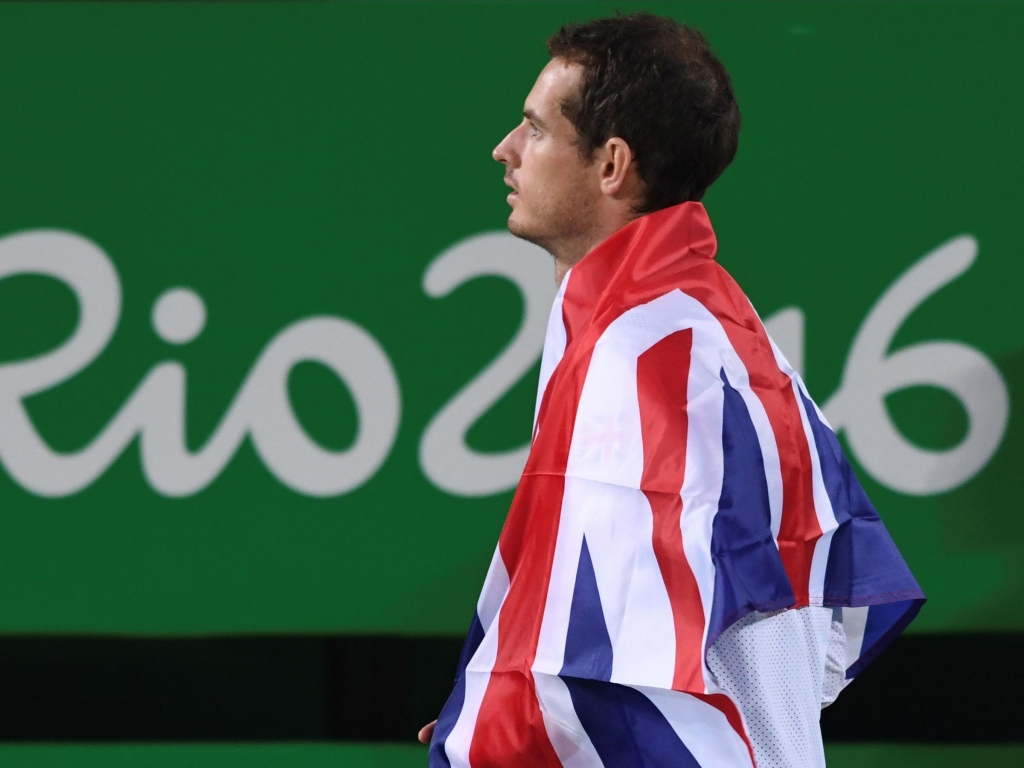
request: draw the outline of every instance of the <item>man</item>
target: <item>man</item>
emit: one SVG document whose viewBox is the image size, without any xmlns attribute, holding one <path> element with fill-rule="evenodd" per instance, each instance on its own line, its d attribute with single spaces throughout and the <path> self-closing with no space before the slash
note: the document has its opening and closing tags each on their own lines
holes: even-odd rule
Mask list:
<svg viewBox="0 0 1024 768">
<path fill-rule="evenodd" d="M 831 430 L 737 285 L 714 260 L 717 242 L 700 199 L 736 153 L 740 118 L 729 77 L 698 32 L 665 18 L 638 14 L 564 27 L 547 42 L 552 57 L 526 99 L 523 121 L 493 151 L 511 188 L 509 230 L 554 254 L 558 287 L 542 358 L 537 417 L 531 451 L 483 589 L 453 692 L 438 721 L 420 732 L 431 743 L 430 768 L 748 766 L 823 766 L 819 710 L 914 617 L 925 599 L 862 490 Z"/>
</svg>

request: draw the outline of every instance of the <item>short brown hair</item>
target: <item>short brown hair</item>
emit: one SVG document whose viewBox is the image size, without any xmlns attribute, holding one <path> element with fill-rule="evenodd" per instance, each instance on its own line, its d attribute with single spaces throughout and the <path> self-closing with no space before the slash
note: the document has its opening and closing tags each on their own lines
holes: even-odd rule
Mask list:
<svg viewBox="0 0 1024 768">
<path fill-rule="evenodd" d="M 637 213 L 647 213 L 689 200 L 698 200 L 733 160 L 738 146 L 740 114 L 728 73 L 698 31 L 668 18 L 639 13 L 564 26 L 546 42 L 550 56 L 582 65 L 581 91 L 562 105 L 562 111 L 577 130 L 581 155 L 588 157 L 611 137 L 619 136 L 631 147 L 645 189 L 643 198 L 636 207 Z"/>
</svg>

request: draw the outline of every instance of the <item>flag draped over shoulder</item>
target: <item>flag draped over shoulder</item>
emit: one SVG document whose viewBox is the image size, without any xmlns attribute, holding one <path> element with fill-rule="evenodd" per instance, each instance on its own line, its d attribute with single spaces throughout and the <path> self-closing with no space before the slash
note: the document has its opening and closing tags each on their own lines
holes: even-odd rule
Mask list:
<svg viewBox="0 0 1024 768">
<path fill-rule="evenodd" d="M 555 301 L 544 347 L 532 448 L 478 603 L 452 695 L 441 713 L 430 750 L 430 768 L 709 766 L 752 766 L 753 756 L 742 715 L 730 696 L 718 688 L 705 663 L 705 653 L 728 626 L 751 612 L 808 606 L 842 607 L 847 637 L 847 678 L 853 677 L 913 619 L 925 598 L 852 471 L 832 430 L 736 283 L 714 260 L 717 242 L 702 204 L 689 202 L 638 218 L 597 247 L 565 276 Z"/>
</svg>

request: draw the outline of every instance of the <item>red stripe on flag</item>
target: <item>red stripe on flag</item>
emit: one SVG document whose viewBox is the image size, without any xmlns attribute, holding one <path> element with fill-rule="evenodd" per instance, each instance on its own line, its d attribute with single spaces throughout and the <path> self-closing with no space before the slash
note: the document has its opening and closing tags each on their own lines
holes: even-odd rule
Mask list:
<svg viewBox="0 0 1024 768">
<path fill-rule="evenodd" d="M 740 712 L 734 701 L 726 695 L 720 694 L 693 694 L 698 698 L 722 712 L 731 726 L 743 740 L 748 750 L 753 767 L 757 765 L 751 742 L 745 730 Z"/>
<path fill-rule="evenodd" d="M 531 671 L 537 648 L 549 584 L 561 512 L 569 448 L 583 383 L 599 331 L 594 331 L 586 343 L 566 352 L 550 379 L 539 410 L 537 424 L 543 437 L 535 441 L 499 541 L 499 548 L 510 577 L 510 585 L 498 616 L 498 645 L 496 658 L 480 708 L 470 748 L 470 762 L 474 768 L 504 768 L 510 765 L 538 768 L 562 768 L 545 730 Z M 567 336 L 586 319 L 573 316 L 573 281 L 569 282 L 563 303 L 566 312 Z"/>
<path fill-rule="evenodd" d="M 584 321 L 580 320 L 572 319 L 572 309 L 566 306 L 563 297 L 562 313 L 562 319 L 565 336 L 565 349 L 567 351 L 573 340 L 573 336 L 575 328 Z"/>
<path fill-rule="evenodd" d="M 813 469 L 808 442 L 792 381 L 778 366 L 766 333 L 749 301 L 729 275 L 714 263 L 706 262 L 689 272 L 681 289 L 705 306 L 721 323 L 731 343 L 747 370 L 751 388 L 763 404 L 775 438 L 780 459 L 783 493 L 783 502 L 778 541 L 781 560 L 789 578 L 798 606 L 808 605 L 810 572 L 816 542 L 822 534 L 813 501 Z"/>
<path fill-rule="evenodd" d="M 683 508 L 680 494 L 685 474 L 688 423 L 687 408 L 687 390 L 692 342 L 692 329 L 685 329 L 665 337 L 639 356 L 637 363 L 637 383 L 643 447 L 643 472 L 640 486 L 650 504 L 653 516 L 653 547 L 669 597 L 673 616 L 676 643 L 673 687 L 677 690 L 703 690 L 702 664 L 703 652 L 704 612 L 697 583 L 684 552 L 680 522 Z"/>
</svg>

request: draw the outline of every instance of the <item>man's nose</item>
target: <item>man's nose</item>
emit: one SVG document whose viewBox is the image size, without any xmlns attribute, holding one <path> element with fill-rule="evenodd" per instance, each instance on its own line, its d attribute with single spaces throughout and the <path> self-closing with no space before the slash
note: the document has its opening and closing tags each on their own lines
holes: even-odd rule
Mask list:
<svg viewBox="0 0 1024 768">
<path fill-rule="evenodd" d="M 518 156 L 511 146 L 514 132 L 513 130 L 502 139 L 492 152 L 492 157 L 497 161 L 509 167 L 515 165 Z"/>
</svg>

